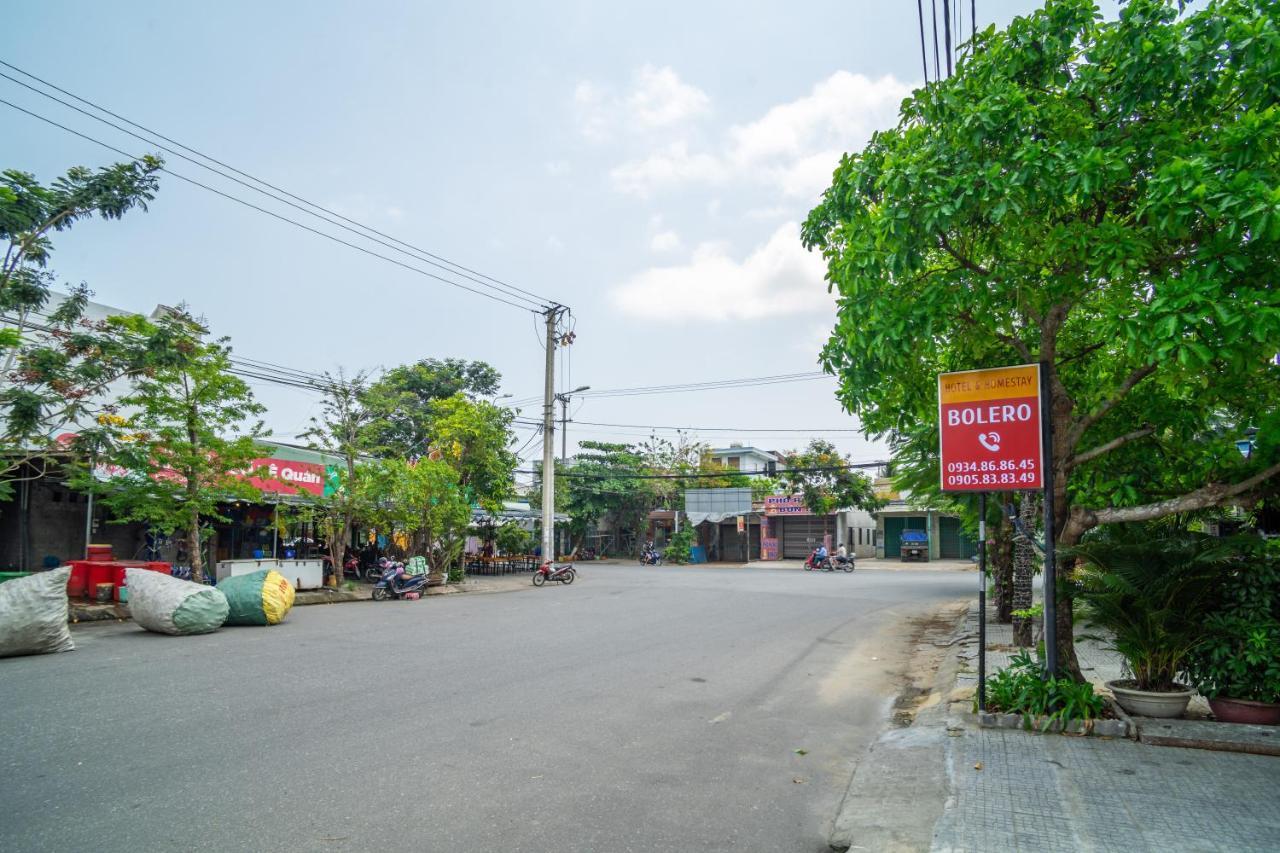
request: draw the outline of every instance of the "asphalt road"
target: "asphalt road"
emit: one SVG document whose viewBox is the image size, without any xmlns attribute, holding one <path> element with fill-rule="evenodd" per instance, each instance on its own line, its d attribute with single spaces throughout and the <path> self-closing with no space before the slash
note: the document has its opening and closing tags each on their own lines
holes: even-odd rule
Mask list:
<svg viewBox="0 0 1280 853">
<path fill-rule="evenodd" d="M 129 622 L 75 628 L 76 652 L 0 661 L 0 849 L 8 851 L 556 851 L 820 851 L 855 759 L 884 725 L 895 689 L 891 669 L 904 648 L 908 617 L 972 592 L 973 574 L 860 570 L 852 575 L 765 569 L 585 566 L 577 584 L 505 593 L 297 608 L 280 627 L 223 629 L 209 636 L 177 638 L 146 633 Z"/>
</svg>

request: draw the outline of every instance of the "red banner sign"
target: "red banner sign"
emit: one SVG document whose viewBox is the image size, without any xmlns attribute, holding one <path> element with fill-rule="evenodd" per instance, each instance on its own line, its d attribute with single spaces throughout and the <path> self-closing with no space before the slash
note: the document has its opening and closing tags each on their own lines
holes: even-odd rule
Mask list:
<svg viewBox="0 0 1280 853">
<path fill-rule="evenodd" d="M 811 513 L 805 506 L 801 498 L 792 496 L 769 496 L 764 499 L 764 506 L 765 514 L 769 516 L 782 515 L 807 515 Z"/>
<path fill-rule="evenodd" d="M 265 493 L 294 494 L 305 492 L 321 497 L 324 491 L 326 468 L 320 464 L 272 458 L 254 459 L 249 470 L 264 469 L 263 476 L 251 476 L 247 478 L 249 483 Z"/>
<path fill-rule="evenodd" d="M 1041 421 L 1039 364 L 1029 364 L 1003 368 L 940 374 L 938 378 L 941 464 L 941 486 L 944 491 L 1030 490 L 1043 488 L 1043 449 Z"/>
</svg>

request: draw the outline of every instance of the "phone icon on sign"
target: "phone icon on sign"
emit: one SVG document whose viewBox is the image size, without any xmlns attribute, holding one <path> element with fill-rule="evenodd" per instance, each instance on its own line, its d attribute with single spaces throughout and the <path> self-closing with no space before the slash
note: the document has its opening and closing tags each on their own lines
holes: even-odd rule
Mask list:
<svg viewBox="0 0 1280 853">
<path fill-rule="evenodd" d="M 1001 437 L 998 432 L 990 432 L 988 433 L 980 433 L 978 436 L 979 443 L 987 450 L 993 452 L 999 452 Z"/>
</svg>

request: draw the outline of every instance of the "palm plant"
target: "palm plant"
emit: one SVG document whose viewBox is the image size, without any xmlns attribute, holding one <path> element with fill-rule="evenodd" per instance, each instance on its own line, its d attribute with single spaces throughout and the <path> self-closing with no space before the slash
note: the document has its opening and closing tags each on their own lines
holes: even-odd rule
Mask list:
<svg viewBox="0 0 1280 853">
<path fill-rule="evenodd" d="M 1084 561 L 1078 577 L 1085 624 L 1107 631 L 1110 647 L 1124 657 L 1139 690 L 1164 691 L 1183 689 L 1176 683 L 1190 653 L 1201 639 L 1205 614 L 1237 552 L 1228 542 L 1209 536 L 1134 526 L 1114 528 L 1073 548 L 1071 553 Z"/>
</svg>

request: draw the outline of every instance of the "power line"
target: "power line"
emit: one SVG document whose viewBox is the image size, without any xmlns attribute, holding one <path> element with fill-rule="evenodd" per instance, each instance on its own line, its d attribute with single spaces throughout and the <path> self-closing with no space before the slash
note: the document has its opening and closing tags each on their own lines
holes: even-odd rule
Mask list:
<svg viewBox="0 0 1280 853">
<path fill-rule="evenodd" d="M 838 466 L 782 469 L 770 476 L 766 471 L 740 471 L 729 469 L 720 473 L 656 474 L 635 474 L 623 469 L 611 469 L 610 473 L 596 474 L 587 474 L 575 473 L 571 470 L 557 471 L 555 476 L 577 479 L 681 480 L 698 479 L 720 479 L 737 476 L 769 476 L 779 477 L 786 474 L 831 472 L 855 469 L 873 469 L 888 466 L 888 461 L 881 461 L 850 463 Z M 540 470 L 518 470 L 513 473 L 540 475 Z"/>
<path fill-rule="evenodd" d="M 952 41 L 951 36 L 952 28 L 950 0 L 943 0 L 944 17 L 943 15 L 945 46 L 945 53 L 947 60 L 947 74 L 949 78 L 953 72 L 952 65 Z"/>
<path fill-rule="evenodd" d="M 286 197 L 281 197 L 213 168 L 186 155 L 142 136 L 2 72 L 0 76 L 14 83 L 151 145 L 156 146 L 193 164 L 345 230 L 490 289 L 503 288 L 497 292 L 544 308 L 553 300 L 464 266 L 378 230 L 297 195 L 146 127 L 0 59 L 0 64 L 67 96 L 230 171 Z M 346 226 L 342 221 L 392 242 L 376 239 Z M 288 200 L 293 199 L 326 215 L 304 208 Z M 391 243 L 413 250 L 408 252 Z"/>
<path fill-rule="evenodd" d="M 751 428 L 729 427 L 671 426 L 636 424 L 605 423 L 577 420 L 571 421 L 579 425 L 636 429 L 649 429 L 675 431 L 707 432 L 758 433 L 791 433 L 810 434 L 833 433 L 860 433 L 861 430 L 854 428 L 832 428 L 828 429 L 818 428 L 813 429 L 787 428 Z M 517 423 L 531 425 L 533 421 L 517 419 Z"/>
<path fill-rule="evenodd" d="M 281 221 L 373 257 L 379 258 L 402 268 L 523 311 L 540 312 L 526 305 L 515 303 L 488 292 L 479 290 L 403 262 L 327 233 L 178 173 L 166 167 L 161 167 L 161 171 L 183 181 Z M 120 155 L 135 160 L 139 158 L 114 146 L 1 98 L 0 103 L 85 140 L 89 141 Z"/>
<path fill-rule="evenodd" d="M 929 77 L 925 41 L 924 20 L 923 15 L 922 0 L 917 0 L 920 41 L 923 72 L 926 86 L 929 81 Z"/>
</svg>

